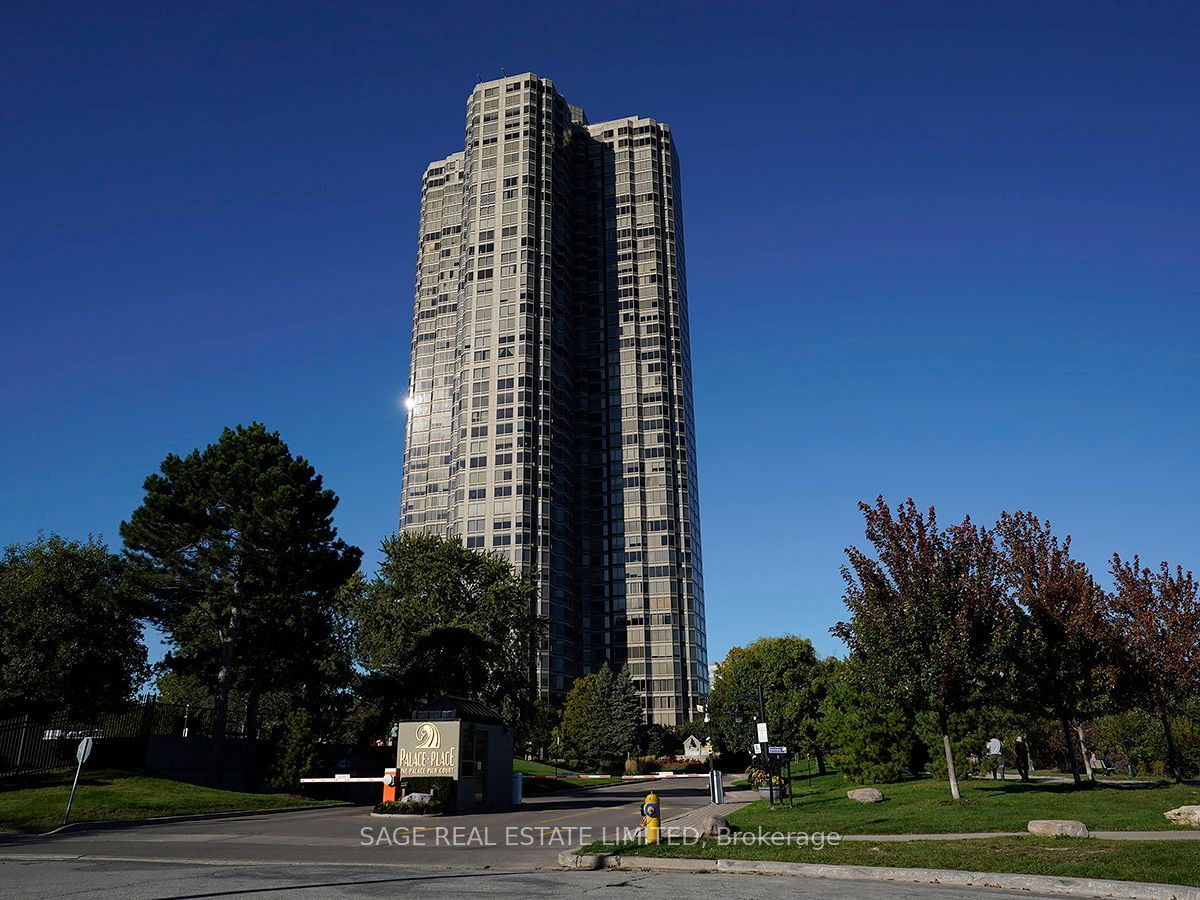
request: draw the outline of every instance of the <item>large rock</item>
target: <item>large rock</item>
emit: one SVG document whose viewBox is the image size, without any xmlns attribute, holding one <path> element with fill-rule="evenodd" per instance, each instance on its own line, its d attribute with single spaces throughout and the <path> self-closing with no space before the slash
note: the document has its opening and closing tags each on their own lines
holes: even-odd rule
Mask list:
<svg viewBox="0 0 1200 900">
<path fill-rule="evenodd" d="M 716 837 L 729 834 L 731 829 L 725 816 L 717 814 L 705 816 L 702 822 L 702 831 L 705 837 Z"/>
<path fill-rule="evenodd" d="M 1074 820 L 1034 820 L 1029 822 L 1027 828 L 1030 833 L 1038 836 L 1053 837 L 1066 837 L 1085 838 L 1089 837 L 1089 831 L 1084 823 Z"/>
<path fill-rule="evenodd" d="M 1185 805 L 1169 811 L 1164 814 L 1167 820 L 1176 824 L 1200 827 L 1200 805 Z"/>
<path fill-rule="evenodd" d="M 864 803 L 878 803 L 884 801 L 885 796 L 879 789 L 873 788 L 860 788 L 848 791 L 848 798 L 857 802 Z"/>
</svg>

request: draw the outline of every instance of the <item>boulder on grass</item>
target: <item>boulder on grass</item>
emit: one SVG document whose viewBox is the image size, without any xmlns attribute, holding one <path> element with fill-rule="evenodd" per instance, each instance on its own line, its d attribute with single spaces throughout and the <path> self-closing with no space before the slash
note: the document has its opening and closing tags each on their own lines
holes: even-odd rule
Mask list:
<svg viewBox="0 0 1200 900">
<path fill-rule="evenodd" d="M 730 834 L 731 829 L 725 816 L 717 814 L 705 816 L 702 823 L 702 831 L 704 836 L 709 837 L 717 837 Z"/>
<path fill-rule="evenodd" d="M 1053 837 L 1064 837 L 1085 838 L 1089 837 L 1089 831 L 1084 823 L 1074 820 L 1034 820 L 1029 822 L 1027 828 L 1030 833 L 1038 836 Z"/>
<path fill-rule="evenodd" d="M 1184 825 L 1188 825 L 1194 827 L 1200 827 L 1200 805 L 1186 805 L 1163 813 L 1167 820 L 1175 824 Z"/>
<path fill-rule="evenodd" d="M 877 803 L 881 802 L 885 799 L 885 795 L 879 789 L 873 788 L 860 788 L 848 791 L 848 798 L 860 803 Z"/>
</svg>

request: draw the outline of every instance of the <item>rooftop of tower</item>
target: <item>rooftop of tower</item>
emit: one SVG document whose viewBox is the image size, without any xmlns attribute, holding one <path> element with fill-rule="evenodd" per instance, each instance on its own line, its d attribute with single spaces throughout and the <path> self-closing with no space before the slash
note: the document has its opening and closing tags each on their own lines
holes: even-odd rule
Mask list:
<svg viewBox="0 0 1200 900">
<path fill-rule="evenodd" d="M 594 123 L 589 122 L 586 112 L 582 107 L 568 102 L 564 94 L 556 88 L 553 80 L 539 75 L 531 71 L 527 71 L 516 74 L 486 81 L 480 80 L 471 91 L 472 98 L 479 91 L 492 87 L 499 87 L 531 80 L 550 87 L 564 100 L 572 114 L 573 119 L 593 133 L 615 124 L 635 123 L 657 125 L 669 130 L 669 126 L 654 119 L 637 115 L 621 116 Z"/>
</svg>

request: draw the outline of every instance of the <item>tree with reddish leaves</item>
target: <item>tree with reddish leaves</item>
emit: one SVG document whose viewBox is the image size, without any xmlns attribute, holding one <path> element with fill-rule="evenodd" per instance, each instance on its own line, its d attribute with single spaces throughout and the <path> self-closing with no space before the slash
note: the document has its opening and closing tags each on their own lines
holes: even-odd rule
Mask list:
<svg viewBox="0 0 1200 900">
<path fill-rule="evenodd" d="M 846 548 L 850 566 L 842 567 L 846 588 L 844 600 L 852 617 L 830 630 L 845 642 L 878 689 L 910 710 L 931 710 L 936 716 L 942 737 L 953 799 L 960 797 L 949 733 L 951 715 L 977 706 L 987 691 L 1005 679 L 1004 657 L 1013 619 L 1004 594 L 1002 559 L 991 531 L 966 520 L 940 531 L 933 507 L 923 516 L 910 498 L 893 511 L 880 495 L 873 506 L 860 502 L 866 525 L 866 537 L 874 547 L 876 559 L 853 547 Z"/>
<path fill-rule="evenodd" d="M 1012 699 L 1020 706 L 1032 703 L 1043 708 L 1061 725 L 1076 785 L 1082 784 L 1074 731 L 1079 732 L 1079 724 L 1095 714 L 1098 702 L 1110 692 L 1112 684 L 1112 629 L 1107 617 L 1107 597 L 1083 563 L 1070 557 L 1070 535 L 1060 543 L 1049 524 L 1029 512 L 1003 513 L 996 529 L 1004 555 L 1004 578 L 1019 619 L 1019 640 L 1013 645 L 1015 668 Z M 1080 754 L 1087 765 L 1086 749 L 1080 741 Z"/>
<path fill-rule="evenodd" d="M 1171 726 L 1171 718 L 1180 704 L 1200 692 L 1200 605 L 1197 582 L 1192 573 L 1177 566 L 1174 572 L 1165 560 L 1157 572 L 1142 567 L 1136 554 L 1131 562 L 1123 562 L 1118 554 L 1113 555 L 1111 567 L 1116 586 L 1111 606 L 1113 619 L 1119 640 L 1121 671 L 1129 688 L 1161 722 L 1168 750 L 1168 764 L 1177 783 L 1183 780 L 1182 766 Z"/>
</svg>

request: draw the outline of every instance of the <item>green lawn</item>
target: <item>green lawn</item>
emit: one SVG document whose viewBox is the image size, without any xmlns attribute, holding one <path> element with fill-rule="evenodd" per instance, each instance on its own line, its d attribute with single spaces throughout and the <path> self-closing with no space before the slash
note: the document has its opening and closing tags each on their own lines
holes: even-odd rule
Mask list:
<svg viewBox="0 0 1200 900">
<path fill-rule="evenodd" d="M 1016 780 L 999 781 L 974 779 L 960 783 L 962 800 L 951 800 L 947 783 L 926 779 L 879 786 L 888 799 L 881 804 L 859 804 L 847 799 L 845 791 L 858 785 L 849 784 L 838 774 L 812 778 L 810 790 L 806 779 L 795 780 L 794 808 L 778 807 L 772 812 L 767 801 L 758 801 L 730 815 L 731 825 L 744 830 L 839 832 L 845 834 L 871 834 L 1024 831 L 1030 819 L 1077 819 L 1093 830 L 1160 830 L 1181 829 L 1165 820 L 1163 813 L 1181 805 L 1200 804 L 1200 787 L 1158 783 L 1126 788 L 1103 784 L 1079 789 L 1067 784 L 1024 784 Z"/>
<path fill-rule="evenodd" d="M 80 780 L 71 815 L 71 822 L 126 820 L 163 816 L 273 809 L 316 804 L 311 800 L 296 795 L 243 793 L 196 786 L 135 771 L 107 770 L 85 771 Z M 0 831 L 43 833 L 56 827 L 62 822 L 74 771 L 29 777 L 0 784 Z"/>
<path fill-rule="evenodd" d="M 1121 841 L 1054 839 L 1023 837 L 958 841 L 885 843 L 847 842 L 818 849 L 795 847 L 721 846 L 711 840 L 691 845 L 640 847 L 593 844 L 584 852 L 620 852 L 628 856 L 668 856 L 704 859 L 748 859 L 843 865 L 923 867 L 988 872 L 1002 872 L 1077 877 L 1087 877 L 1200 886 L 1200 841 Z"/>
<path fill-rule="evenodd" d="M 564 777 L 524 779 L 524 792 L 529 793 L 547 793 L 584 787 L 593 787 L 622 782 L 622 778 L 594 779 Z M 514 758 L 513 771 L 534 775 L 553 775 L 564 770 L 543 762 Z"/>
</svg>

